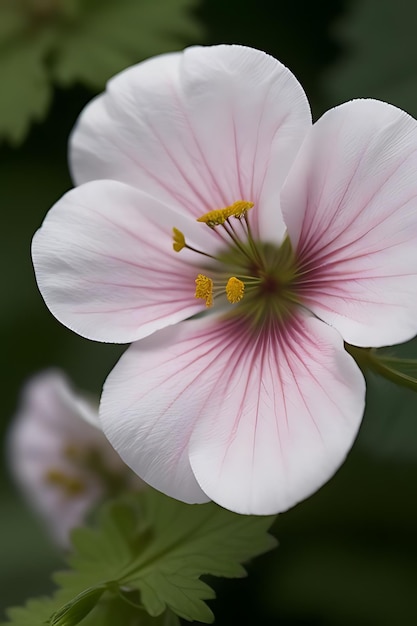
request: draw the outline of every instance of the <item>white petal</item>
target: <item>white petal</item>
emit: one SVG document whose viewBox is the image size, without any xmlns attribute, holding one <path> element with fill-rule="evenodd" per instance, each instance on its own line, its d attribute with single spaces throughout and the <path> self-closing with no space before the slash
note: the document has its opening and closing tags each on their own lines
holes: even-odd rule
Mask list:
<svg viewBox="0 0 417 626">
<path fill-rule="evenodd" d="M 124 461 L 144 481 L 168 495 L 189 503 L 201 503 L 209 500 L 196 481 L 188 460 L 188 442 L 195 418 L 195 398 L 199 396 L 191 387 L 187 389 L 190 378 L 195 379 L 199 372 L 194 373 L 190 366 L 186 372 L 181 341 L 189 328 L 204 326 L 203 320 L 185 322 L 158 332 L 130 346 L 110 374 L 104 385 L 99 414 L 103 430 L 111 443 Z M 175 404 L 175 397 L 185 398 L 178 409 Z M 189 397 L 194 391 L 194 401 Z"/>
<path fill-rule="evenodd" d="M 47 305 L 59 320 L 74 331 L 90 339 L 120 343 L 132 341 L 201 311 L 206 305 L 194 297 L 196 276 L 200 270 L 190 260 L 200 261 L 203 257 L 187 250 L 177 253 L 172 250 L 172 228 L 176 227 L 187 233 L 187 240 L 194 245 L 204 244 L 204 249 L 210 253 L 217 244 L 213 231 L 184 216 L 176 214 L 160 202 L 131 187 L 115 181 L 93 181 L 70 191 L 51 209 L 33 241 L 33 259 L 39 287 Z"/>
<path fill-rule="evenodd" d="M 307 129 L 311 126 L 310 110 L 304 93 L 294 76 L 279 62 L 262 52 L 247 47 L 221 46 L 188 48 L 184 53 L 165 55 L 148 60 L 121 73 L 109 82 L 106 93 L 94 100 L 83 112 L 73 133 L 70 152 L 73 176 L 77 184 L 100 178 L 111 178 L 129 183 L 196 217 L 209 210 L 224 207 L 240 199 L 255 202 L 258 208 L 261 234 L 280 239 L 284 229 L 279 208 L 279 190 Z"/>
<path fill-rule="evenodd" d="M 201 495 L 196 480 L 206 495 L 226 508 L 242 513 L 269 514 L 283 511 L 309 495 L 327 481 L 342 462 L 351 446 L 359 426 L 364 408 L 364 380 L 354 361 L 343 349 L 343 341 L 337 332 L 314 318 L 294 319 L 286 331 L 257 341 L 241 321 L 206 319 L 185 322 L 160 332 L 130 347 L 109 377 L 104 388 L 100 414 L 104 431 L 126 463 L 146 481 L 167 494 L 186 501 L 197 501 Z"/>
<path fill-rule="evenodd" d="M 300 261 L 301 270 L 300 289 L 306 305 L 319 317 L 339 330 L 346 341 L 359 346 L 380 346 L 405 341 L 415 335 L 417 328 L 417 122 L 405 113 L 386 103 L 370 100 L 351 101 L 326 113 L 315 125 L 302 146 L 283 190 L 282 205 L 289 235 Z"/>
</svg>

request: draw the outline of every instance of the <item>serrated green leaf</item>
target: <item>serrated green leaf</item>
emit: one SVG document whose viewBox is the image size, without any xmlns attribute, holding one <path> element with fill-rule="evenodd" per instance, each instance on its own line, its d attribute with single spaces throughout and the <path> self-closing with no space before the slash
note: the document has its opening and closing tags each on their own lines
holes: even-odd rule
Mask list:
<svg viewBox="0 0 417 626">
<path fill-rule="evenodd" d="M 140 590 L 142 605 L 151 616 L 162 615 L 167 607 L 180 616 L 190 620 L 210 622 L 214 617 L 204 601 L 213 597 L 213 590 L 199 578 L 205 574 L 229 577 L 240 577 L 246 573 L 241 563 L 276 546 L 276 540 L 267 533 L 274 517 L 245 516 L 232 513 L 212 503 L 204 505 L 187 505 L 150 490 L 136 496 L 127 503 L 106 508 L 102 516 L 98 530 L 80 529 L 73 534 L 75 553 L 69 560 L 74 571 L 57 574 L 55 579 L 66 592 L 76 593 L 99 584 L 117 586 L 125 590 Z"/>
<path fill-rule="evenodd" d="M 215 619 L 213 613 L 204 601 L 216 597 L 213 589 L 203 581 L 178 574 L 173 575 L 166 575 L 161 572 L 157 571 L 150 574 L 143 580 L 131 581 L 130 584 L 137 584 L 141 591 L 142 602 L 151 616 L 159 616 L 165 611 L 167 606 L 177 615 L 191 621 L 195 619 L 197 614 L 199 622 L 210 623 Z"/>
<path fill-rule="evenodd" d="M 189 42 L 201 38 L 202 30 L 190 11 L 197 4 L 196 0 L 120 0 L 116 3 L 112 0 L 85 0 L 81 6 L 82 11 L 76 24 L 62 30 L 59 44 L 54 61 L 53 71 L 57 81 L 64 85 L 80 81 L 97 90 L 101 90 L 111 76 L 130 65 L 153 55 L 182 48 Z"/>
<path fill-rule="evenodd" d="M 325 74 L 324 79 L 331 104 L 359 97 L 375 97 L 390 102 L 417 116 L 417 48 L 415 44 L 415 26 L 417 18 L 417 4 L 412 0 L 362 0 L 350 4 L 344 20 L 340 22 L 337 33 L 345 49 L 345 55 Z"/>
<path fill-rule="evenodd" d="M 155 563 L 162 563 L 166 572 L 184 571 L 191 575 L 195 573 L 229 577 L 237 577 L 245 575 L 245 571 L 241 564 L 250 558 L 267 550 L 276 545 L 275 539 L 266 533 L 272 523 L 274 516 L 259 517 L 235 514 L 212 503 L 201 505 L 186 505 L 155 491 L 150 491 L 143 495 L 142 505 L 144 518 L 154 531 L 154 539 L 136 559 L 135 566 L 145 572 L 155 567 Z"/>
<path fill-rule="evenodd" d="M 73 532 L 72 537 L 75 553 L 68 559 L 73 570 L 56 574 L 55 579 L 61 587 L 50 601 L 31 601 L 25 609 L 11 609 L 9 613 L 13 626 L 35 626 L 47 623 L 51 626 L 75 626 L 81 621 L 90 625 L 111 623 L 103 619 L 99 623 L 97 616 L 115 606 L 127 605 L 126 611 L 135 616 L 131 623 L 141 625 L 144 619 L 158 619 L 157 626 L 176 626 L 177 619 L 170 617 L 170 612 L 186 619 L 209 623 L 213 621 L 213 613 L 204 601 L 214 597 L 213 589 L 199 578 L 206 574 L 229 577 L 242 577 L 246 572 L 241 563 L 274 547 L 277 541 L 267 532 L 275 518 L 238 515 L 211 503 L 203 505 L 187 505 L 150 489 L 103 508 L 97 529 L 82 528 Z M 33 621 L 28 622 L 28 614 L 34 606 Z"/>
<path fill-rule="evenodd" d="M 143 496 L 143 515 L 154 532 L 153 539 L 135 560 L 131 571 L 124 576 L 125 584 L 139 587 L 142 594 L 142 600 L 145 607 L 151 614 L 159 614 L 167 605 L 178 615 L 187 619 L 208 622 L 214 617 L 202 600 L 210 598 L 210 588 L 199 581 L 199 577 L 204 574 L 229 577 L 239 577 L 245 575 L 242 562 L 275 546 L 275 540 L 266 533 L 274 518 L 236 515 L 212 503 L 204 505 L 185 505 L 151 490 Z"/>
<path fill-rule="evenodd" d="M 74 553 L 68 560 L 74 571 L 56 573 L 53 578 L 61 587 L 75 595 L 86 589 L 101 584 L 106 584 L 119 580 L 130 565 L 141 541 L 146 542 L 146 530 L 133 507 L 125 504 L 115 503 L 109 506 L 105 506 L 101 513 L 98 528 L 93 529 L 85 527 L 75 529 L 71 536 L 72 543 L 74 547 Z"/>
<path fill-rule="evenodd" d="M 28 600 L 24 607 L 13 607 L 8 609 L 7 612 L 8 621 L 1 624 L 1 626 L 45 626 L 48 622 L 50 617 L 58 607 L 56 600 L 52 598 L 38 598 Z"/>
</svg>

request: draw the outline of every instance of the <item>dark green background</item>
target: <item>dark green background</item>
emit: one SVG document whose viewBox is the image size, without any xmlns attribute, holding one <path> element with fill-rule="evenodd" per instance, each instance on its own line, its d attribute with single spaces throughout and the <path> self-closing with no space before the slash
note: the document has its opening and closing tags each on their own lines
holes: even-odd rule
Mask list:
<svg viewBox="0 0 417 626">
<path fill-rule="evenodd" d="M 368 406 L 360 436 L 344 467 L 319 493 L 278 518 L 275 529 L 281 547 L 252 564 L 248 580 L 217 582 L 218 600 L 213 605 L 218 625 L 243 622 L 291 626 L 417 624 L 417 400 L 411 391 L 395 389 L 390 383 L 373 379 L 369 381 Z M 296 74 L 310 98 L 315 118 L 328 108 L 353 97 L 380 97 L 417 115 L 417 47 L 414 40 L 417 21 L 417 5 L 411 0 L 331 0 L 327 1 L 207 0 L 200 2 L 197 16 L 206 32 L 202 40 L 183 43 L 241 43 L 260 48 L 279 58 Z M 98 394 L 104 379 L 123 348 L 87 342 L 60 325 L 46 309 L 35 285 L 30 258 L 30 239 L 50 206 L 71 186 L 66 161 L 67 138 L 78 114 L 94 93 L 85 87 L 76 85 L 66 90 L 56 89 L 46 121 L 33 127 L 23 144 L 15 148 L 3 143 L 0 149 L 0 204 L 2 215 L 0 262 L 3 293 L 1 310 L 2 390 L 1 432 L 3 436 L 16 408 L 20 387 L 26 378 L 48 365 L 63 367 L 79 387 Z M 11 483 L 5 462 L 2 466 L 0 532 L 0 609 L 50 589 L 49 573 L 61 561 L 39 524 L 20 500 Z M 417 358 L 417 344 L 412 342 L 398 351 Z"/>
</svg>

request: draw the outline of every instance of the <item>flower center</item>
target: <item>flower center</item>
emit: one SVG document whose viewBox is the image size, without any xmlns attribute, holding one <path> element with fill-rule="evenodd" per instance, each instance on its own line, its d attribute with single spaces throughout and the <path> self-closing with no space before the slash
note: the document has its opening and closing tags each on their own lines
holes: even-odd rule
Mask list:
<svg viewBox="0 0 417 626">
<path fill-rule="evenodd" d="M 240 200 L 225 208 L 213 210 L 200 216 L 197 221 L 215 231 L 219 238 L 219 251 L 213 255 L 189 245 L 184 234 L 173 227 L 173 249 L 177 252 L 184 250 L 199 254 L 200 258 L 198 266 L 200 270 L 195 280 L 195 297 L 204 300 L 206 307 L 212 307 L 216 300 L 225 300 L 233 306 L 231 312 L 247 317 L 256 322 L 263 323 L 267 317 L 281 319 L 291 312 L 294 306 L 300 303 L 296 293 L 295 284 L 298 272 L 290 242 L 287 237 L 281 245 L 258 241 L 253 235 L 247 214 L 255 205 L 251 202 Z"/>
<path fill-rule="evenodd" d="M 86 484 L 78 477 L 72 476 L 57 468 L 51 468 L 46 473 L 44 477 L 45 482 L 49 485 L 59 488 L 67 498 L 72 498 L 78 496 L 86 491 Z"/>
</svg>

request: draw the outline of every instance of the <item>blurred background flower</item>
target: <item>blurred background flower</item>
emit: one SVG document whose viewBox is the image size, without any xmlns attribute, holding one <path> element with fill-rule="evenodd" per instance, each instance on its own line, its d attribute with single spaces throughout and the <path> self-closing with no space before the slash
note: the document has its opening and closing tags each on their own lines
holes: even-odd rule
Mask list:
<svg viewBox="0 0 417 626">
<path fill-rule="evenodd" d="M 412 0 L 334 0 L 290 2 L 283 0 L 95 0 L 0 0 L 0 132 L 3 142 L 0 151 L 0 204 L 3 214 L 0 254 L 2 273 L 1 341 L 3 358 L 1 436 L 5 435 L 16 409 L 22 382 L 51 363 L 67 371 L 77 386 L 98 396 L 102 383 L 124 348 L 85 341 L 59 324 L 47 310 L 37 290 L 30 261 L 30 241 L 49 207 L 72 185 L 67 170 L 67 140 L 80 110 L 103 86 L 109 75 L 152 54 L 197 43 L 240 43 L 263 49 L 287 65 L 301 82 L 312 104 L 314 120 L 330 107 L 355 97 L 379 97 L 417 116 L 417 47 L 415 43 L 417 4 Z M 378 626 L 416 623 L 417 501 L 417 395 L 373 376 L 368 379 L 368 406 L 359 437 L 347 463 L 318 494 L 277 518 L 276 533 L 280 543 L 278 550 L 254 561 L 248 579 L 217 584 L 216 626 L 247 621 L 284 626 Z M 43 528 L 18 494 L 3 458 L 1 486 L 0 547 L 0 609 L 50 591 L 49 575 L 60 559 Z M 417 357 L 416 340 L 395 351 L 403 356 Z"/>
<path fill-rule="evenodd" d="M 58 370 L 50 369 L 35 375 L 24 386 L 17 412 L 12 421 L 7 441 L 7 456 L 11 473 L 29 503 L 44 521 L 54 541 L 60 546 L 66 548 L 70 545 L 69 534 L 72 529 L 83 524 L 87 516 L 101 501 L 123 491 L 143 488 L 144 484 L 128 469 L 103 435 L 98 422 L 98 401 L 83 396 L 75 392 L 64 374 Z"/>
</svg>

